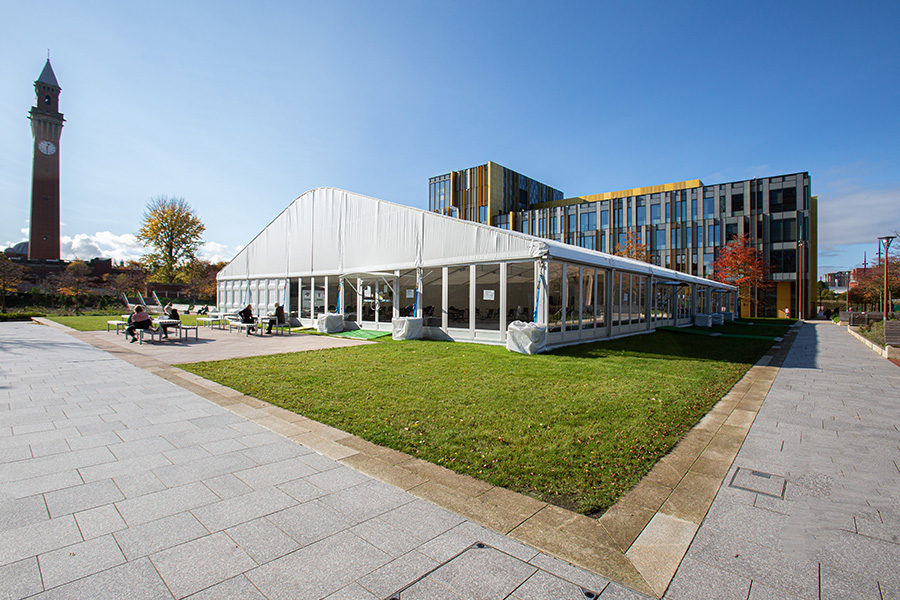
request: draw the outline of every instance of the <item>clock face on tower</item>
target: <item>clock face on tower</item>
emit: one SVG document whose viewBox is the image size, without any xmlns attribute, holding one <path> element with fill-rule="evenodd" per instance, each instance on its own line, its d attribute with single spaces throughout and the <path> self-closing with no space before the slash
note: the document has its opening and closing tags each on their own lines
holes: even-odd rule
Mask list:
<svg viewBox="0 0 900 600">
<path fill-rule="evenodd" d="M 46 155 L 52 155 L 56 153 L 57 149 L 54 143 L 45 140 L 38 143 L 38 147 L 39 151 Z"/>
</svg>

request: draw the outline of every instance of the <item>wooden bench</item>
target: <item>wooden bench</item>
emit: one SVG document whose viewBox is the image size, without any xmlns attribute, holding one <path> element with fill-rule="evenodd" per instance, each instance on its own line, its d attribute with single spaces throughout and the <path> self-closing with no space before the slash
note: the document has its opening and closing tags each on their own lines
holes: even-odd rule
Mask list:
<svg viewBox="0 0 900 600">
<path fill-rule="evenodd" d="M 155 336 L 158 342 L 162 340 L 163 332 L 162 328 L 151 328 L 149 329 L 139 329 L 135 330 L 139 340 L 139 344 L 142 344 L 145 336 L 149 337 L 151 342 Z"/>
<path fill-rule="evenodd" d="M 115 325 L 117 336 L 120 332 L 120 330 L 124 331 L 128 325 L 128 321 L 122 320 L 107 320 L 107 332 L 110 332 L 110 325 Z"/>
<path fill-rule="evenodd" d="M 900 347 L 900 321 L 894 320 L 889 320 L 884 322 L 884 331 L 885 343 L 886 345 Z"/>
</svg>

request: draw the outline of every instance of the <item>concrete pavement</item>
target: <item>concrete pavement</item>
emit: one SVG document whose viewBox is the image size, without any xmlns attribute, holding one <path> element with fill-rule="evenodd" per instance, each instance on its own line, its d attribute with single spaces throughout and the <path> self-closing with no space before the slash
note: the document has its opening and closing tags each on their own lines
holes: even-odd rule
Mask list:
<svg viewBox="0 0 900 600">
<path fill-rule="evenodd" d="M 582 598 L 624 599 L 641 597 L 624 587 L 502 535 L 344 465 L 262 425 L 275 407 L 235 402 L 248 417 L 232 411 L 60 331 L 32 323 L 0 324 L 0 598 L 290 598 L 369 599 Z M 296 417 L 284 434 L 327 442 L 329 430 Z"/>
<path fill-rule="evenodd" d="M 0 597 L 247 598 L 646 598 L 595 573 L 668 598 L 898 598 L 898 552 L 898 369 L 830 323 L 804 324 L 788 354 L 788 342 L 761 361 L 651 474 L 600 519 L 592 520 L 435 468 L 167 366 L 186 352 L 196 360 L 197 348 L 151 347 L 137 354 L 113 334 L 74 333 L 107 353 L 50 328 L 27 324 L 0 325 Z M 235 336 L 215 346 L 222 359 L 232 351 L 266 353 L 260 344 L 225 347 Z M 589 567 L 595 574 L 539 551 L 535 546 Z M 324 345 L 327 337 L 291 343 Z"/>
<path fill-rule="evenodd" d="M 900 591 L 900 369 L 830 322 L 804 323 L 769 392 L 742 447 L 725 478 L 665 597 L 673 600 L 703 598 L 727 600 L 797 599 L 899 599 Z"/>
</svg>

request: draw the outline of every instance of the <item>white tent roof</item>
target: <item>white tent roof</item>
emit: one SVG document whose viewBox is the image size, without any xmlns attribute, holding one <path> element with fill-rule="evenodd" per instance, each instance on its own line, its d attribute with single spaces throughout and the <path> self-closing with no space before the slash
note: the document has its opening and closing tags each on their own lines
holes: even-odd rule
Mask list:
<svg viewBox="0 0 900 600">
<path fill-rule="evenodd" d="M 316 274 L 343 274 L 387 271 L 405 269 L 547 257 L 594 266 L 620 269 L 667 279 L 704 284 L 724 289 L 735 289 L 730 286 L 631 259 L 615 256 L 512 231 L 505 230 L 373 198 L 334 188 L 316 188 L 298 197 L 243 249 L 230 262 L 218 275 L 218 280 L 294 277 Z"/>
</svg>

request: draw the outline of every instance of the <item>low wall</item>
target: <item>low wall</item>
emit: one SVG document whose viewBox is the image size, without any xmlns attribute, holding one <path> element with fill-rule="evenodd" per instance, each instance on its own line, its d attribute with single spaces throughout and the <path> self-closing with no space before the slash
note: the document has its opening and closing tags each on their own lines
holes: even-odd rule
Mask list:
<svg viewBox="0 0 900 600">
<path fill-rule="evenodd" d="M 900 348 L 892 346 L 880 346 L 874 343 L 855 331 L 848 325 L 847 329 L 850 334 L 865 344 L 875 352 L 887 359 L 900 359 Z"/>
</svg>

